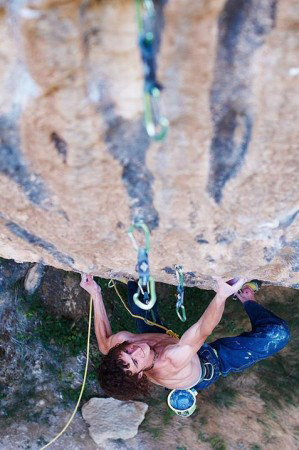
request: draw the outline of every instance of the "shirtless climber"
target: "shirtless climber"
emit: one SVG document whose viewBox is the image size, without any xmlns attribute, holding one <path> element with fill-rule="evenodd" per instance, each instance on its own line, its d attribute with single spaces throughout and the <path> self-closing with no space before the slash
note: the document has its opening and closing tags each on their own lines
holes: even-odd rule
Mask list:
<svg viewBox="0 0 299 450">
<path fill-rule="evenodd" d="M 221 375 L 226 376 L 231 372 L 240 372 L 259 361 L 276 353 L 288 343 L 290 335 L 287 323 L 254 301 L 254 290 L 242 280 L 231 286 L 218 277 L 216 294 L 200 319 L 185 332 L 180 339 L 162 333 L 160 328 L 148 325 L 140 319 L 136 320 L 138 335 L 124 330 L 112 335 L 112 333 L 102 298 L 101 289 L 90 275 L 82 275 L 81 286 L 93 297 L 96 335 L 100 351 L 105 355 L 99 368 L 99 381 L 106 395 L 122 400 L 127 400 L 149 395 L 149 382 L 171 389 L 187 389 L 192 387 L 199 391 L 214 383 Z M 253 331 L 243 333 L 239 336 L 218 339 L 207 345 L 206 340 L 220 321 L 223 314 L 226 300 L 233 294 L 237 295 L 250 319 Z M 133 313 L 150 319 L 150 312 L 138 308 L 133 301 L 133 296 L 137 289 L 137 282 L 128 281 L 128 299 L 130 308 Z M 156 304 L 154 308 L 157 323 L 161 323 Z"/>
</svg>

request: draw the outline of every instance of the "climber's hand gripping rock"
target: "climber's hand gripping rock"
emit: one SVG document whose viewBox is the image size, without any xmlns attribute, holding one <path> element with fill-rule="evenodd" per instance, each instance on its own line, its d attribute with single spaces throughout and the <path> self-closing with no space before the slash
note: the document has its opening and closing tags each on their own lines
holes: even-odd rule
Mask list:
<svg viewBox="0 0 299 450">
<path fill-rule="evenodd" d="M 88 274 L 81 274 L 81 281 L 80 286 L 85 290 L 92 296 L 96 294 L 97 292 L 101 292 L 101 287 L 93 280 L 93 276 Z"/>
</svg>

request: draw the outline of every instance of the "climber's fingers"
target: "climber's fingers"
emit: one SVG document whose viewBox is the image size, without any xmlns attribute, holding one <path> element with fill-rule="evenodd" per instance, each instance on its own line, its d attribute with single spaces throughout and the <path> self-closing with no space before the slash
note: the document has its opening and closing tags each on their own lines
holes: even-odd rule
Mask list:
<svg viewBox="0 0 299 450">
<path fill-rule="evenodd" d="M 81 276 L 81 281 L 80 286 L 83 288 L 90 286 L 93 284 L 93 276 L 89 274 L 82 273 Z"/>
</svg>

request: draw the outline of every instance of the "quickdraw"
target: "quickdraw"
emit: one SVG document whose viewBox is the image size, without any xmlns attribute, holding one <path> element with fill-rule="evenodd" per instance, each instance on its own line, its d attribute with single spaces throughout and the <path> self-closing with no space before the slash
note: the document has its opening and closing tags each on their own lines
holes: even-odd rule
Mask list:
<svg viewBox="0 0 299 450">
<path fill-rule="evenodd" d="M 150 249 L 149 231 L 147 225 L 143 222 L 139 222 L 133 225 L 128 229 L 128 234 L 132 242 L 134 248 L 137 252 L 137 268 L 139 277 L 138 282 L 138 291 L 134 294 L 133 299 L 135 304 L 139 307 L 144 310 L 148 310 L 152 309 L 155 304 L 156 300 L 155 282 L 153 278 L 150 274 L 150 271 L 148 257 L 148 253 Z M 145 247 L 139 247 L 134 237 L 133 232 L 138 228 L 143 230 L 145 237 Z M 142 295 L 143 301 L 140 300 L 140 295 Z"/>
<path fill-rule="evenodd" d="M 115 282 L 112 278 L 108 284 L 109 289 L 110 288 L 114 288 L 117 295 L 121 301 L 124 307 L 133 318 L 143 320 L 146 324 L 160 328 L 165 331 L 167 335 L 180 339 L 180 336 L 172 330 L 171 330 L 164 326 L 153 321 L 146 319 L 143 317 L 132 313 L 126 304 L 118 290 L 116 286 Z"/>
<path fill-rule="evenodd" d="M 175 265 L 176 277 L 178 282 L 177 289 L 177 296 L 176 311 L 179 318 L 182 322 L 186 322 L 186 313 L 184 303 L 184 275 L 182 270 L 182 266 L 178 265 Z"/>
<path fill-rule="evenodd" d="M 138 40 L 142 59 L 144 66 L 144 112 L 145 124 L 148 135 L 153 139 L 157 141 L 163 140 L 167 134 L 169 122 L 161 113 L 159 100 L 162 87 L 156 79 L 156 55 L 158 48 L 158 43 L 154 33 L 156 15 L 153 0 L 135 0 L 138 32 Z"/>
</svg>

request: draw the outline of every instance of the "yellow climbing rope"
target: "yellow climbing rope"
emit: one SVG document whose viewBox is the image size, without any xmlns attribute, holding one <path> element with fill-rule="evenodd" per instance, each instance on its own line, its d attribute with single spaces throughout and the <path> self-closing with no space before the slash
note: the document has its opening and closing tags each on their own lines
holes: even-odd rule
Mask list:
<svg viewBox="0 0 299 450">
<path fill-rule="evenodd" d="M 115 290 L 123 305 L 132 317 L 143 320 L 145 323 L 154 326 L 158 327 L 166 331 L 166 333 L 170 336 L 175 337 L 179 339 L 179 335 L 173 331 L 164 326 L 151 321 L 141 316 L 133 314 L 127 306 L 124 301 L 116 286 L 116 285 L 113 279 L 111 279 L 108 284 L 108 287 L 114 287 Z"/>
<path fill-rule="evenodd" d="M 92 314 L 92 297 L 90 296 L 89 316 L 88 333 L 87 341 L 86 360 L 84 375 L 83 381 L 79 397 L 75 408 L 71 416 L 66 424 L 62 430 L 47 444 L 39 450 L 43 450 L 47 448 L 57 440 L 66 430 L 72 421 L 76 413 L 80 403 L 85 386 L 86 382 L 88 365 L 89 361 L 90 341 L 91 324 Z"/>
</svg>

